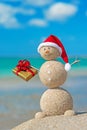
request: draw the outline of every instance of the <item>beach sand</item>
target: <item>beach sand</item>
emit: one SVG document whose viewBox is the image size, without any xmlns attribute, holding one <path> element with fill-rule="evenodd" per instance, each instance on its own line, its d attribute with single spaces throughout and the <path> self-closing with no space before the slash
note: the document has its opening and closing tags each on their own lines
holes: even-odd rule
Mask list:
<svg viewBox="0 0 87 130">
<path fill-rule="evenodd" d="M 48 87 L 44 87 L 44 86 L 40 81 L 38 75 L 37 75 L 33 78 L 27 82 L 23 80 L 15 75 L 13 76 L 15 77 L 6 77 L 0 78 L 0 130 L 10 130 L 16 126 L 24 122 L 33 118 L 36 112 L 40 111 L 40 103 L 39 105 L 40 98 L 42 94 L 47 88 Z M 68 76 L 67 80 L 63 86 L 64 88 L 70 92 L 73 98 L 74 104 L 74 110 L 77 111 L 82 111 L 86 112 L 87 110 L 87 86 L 87 71 L 70 71 Z M 86 119 L 87 116 L 83 115 Z M 81 119 L 83 119 L 82 117 Z M 84 121 L 83 122 L 84 124 Z"/>
<path fill-rule="evenodd" d="M 87 113 L 85 114 L 80 114 L 73 116 L 62 116 L 64 115 L 60 116 L 52 116 L 41 119 L 33 119 L 28 121 L 24 123 L 23 123 L 15 128 L 11 129 L 14 130 L 87 130 Z"/>
</svg>

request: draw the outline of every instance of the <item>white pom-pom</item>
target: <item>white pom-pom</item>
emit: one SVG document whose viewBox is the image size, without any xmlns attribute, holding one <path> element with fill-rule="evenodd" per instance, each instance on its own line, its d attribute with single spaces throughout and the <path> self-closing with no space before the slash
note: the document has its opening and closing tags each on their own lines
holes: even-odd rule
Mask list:
<svg viewBox="0 0 87 130">
<path fill-rule="evenodd" d="M 71 69 L 71 65 L 68 63 L 66 63 L 65 66 L 65 70 L 68 71 Z"/>
</svg>

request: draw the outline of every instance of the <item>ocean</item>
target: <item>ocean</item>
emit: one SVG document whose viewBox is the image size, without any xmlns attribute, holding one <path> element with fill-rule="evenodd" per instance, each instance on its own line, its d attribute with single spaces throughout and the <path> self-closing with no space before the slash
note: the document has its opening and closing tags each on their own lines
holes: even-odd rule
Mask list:
<svg viewBox="0 0 87 130">
<path fill-rule="evenodd" d="M 27 58 L 23 57 L 25 58 L 0 58 L 0 74 L 1 72 L 0 77 L 7 76 L 14 76 L 12 72 L 12 70 L 17 64 L 19 60 L 21 60 L 26 59 L 30 61 L 31 65 L 37 68 L 38 69 L 39 69 L 41 65 L 46 61 L 40 57 L 38 58 L 36 57 L 35 59 L 34 57 L 32 58 L 33 57 Z M 73 58 L 69 58 L 69 62 L 71 63 L 77 59 L 81 61 L 77 64 L 75 65 L 73 65 L 72 70 L 75 69 L 87 69 L 87 57 L 71 57 Z M 61 59 L 57 59 L 61 62 L 64 63 Z"/>
<path fill-rule="evenodd" d="M 33 78 L 27 82 L 18 77 L 14 74 L 13 74 L 12 70 L 17 64 L 19 60 L 21 60 L 26 59 L 30 61 L 31 65 L 39 69 L 41 65 L 46 61 L 39 57 L 33 57 L 27 58 L 23 57 L 25 58 L 0 58 L 0 130 L 9 130 L 19 124 L 32 118 L 34 118 L 35 113 L 39 111 L 40 111 L 40 106 L 39 104 L 40 98 L 43 93 L 47 88 L 47 87 L 43 85 L 40 81 L 38 74 Z M 70 64 L 71 63 L 77 59 L 81 61 L 77 64 L 73 65 L 71 70 L 68 75 L 67 80 L 63 86 L 62 87 L 68 91 L 69 91 L 72 96 L 73 99 L 74 109 L 77 112 L 84 111 L 82 112 L 87 112 L 87 70 L 87 57 L 81 57 L 75 58 L 77 57 L 72 57 L 70 58 L 69 59 Z M 59 61 L 63 62 L 64 63 L 60 58 Z"/>
</svg>

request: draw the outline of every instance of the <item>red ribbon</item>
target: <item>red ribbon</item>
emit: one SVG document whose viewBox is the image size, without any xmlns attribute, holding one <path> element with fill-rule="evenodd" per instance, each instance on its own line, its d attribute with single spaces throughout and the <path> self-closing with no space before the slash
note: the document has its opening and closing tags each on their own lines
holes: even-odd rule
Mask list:
<svg viewBox="0 0 87 130">
<path fill-rule="evenodd" d="M 31 72 L 33 77 L 35 75 L 33 71 L 31 70 L 30 69 L 31 65 L 30 67 L 30 62 L 26 60 L 21 60 L 17 63 L 19 64 L 16 66 L 18 70 L 16 72 L 17 76 L 20 71 L 24 71 Z"/>
</svg>

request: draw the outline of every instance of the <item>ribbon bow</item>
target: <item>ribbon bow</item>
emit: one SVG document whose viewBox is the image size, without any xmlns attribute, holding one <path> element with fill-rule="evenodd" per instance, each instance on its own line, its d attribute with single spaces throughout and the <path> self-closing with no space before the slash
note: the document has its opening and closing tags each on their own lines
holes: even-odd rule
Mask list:
<svg viewBox="0 0 87 130">
<path fill-rule="evenodd" d="M 21 60 L 17 63 L 19 64 L 16 66 L 18 70 L 16 72 L 17 76 L 20 71 L 24 71 L 31 72 L 33 77 L 35 75 L 33 71 L 31 70 L 30 69 L 31 66 L 29 61 L 27 60 Z"/>
</svg>

